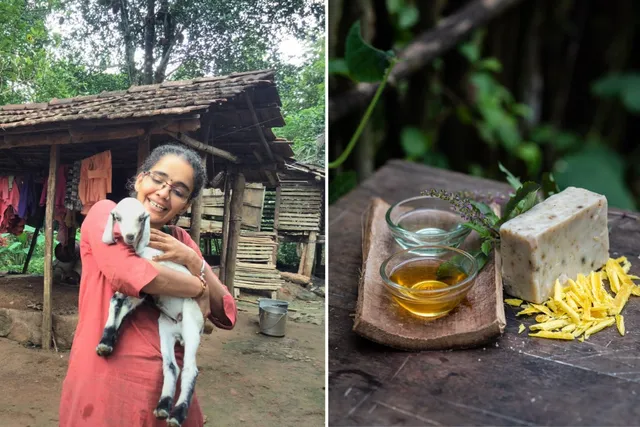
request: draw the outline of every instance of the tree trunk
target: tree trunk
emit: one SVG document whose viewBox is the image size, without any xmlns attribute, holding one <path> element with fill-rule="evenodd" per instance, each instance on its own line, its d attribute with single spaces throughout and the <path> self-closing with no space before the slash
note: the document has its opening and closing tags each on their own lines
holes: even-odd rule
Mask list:
<svg viewBox="0 0 640 427">
<path fill-rule="evenodd" d="M 153 84 L 153 52 L 155 37 L 155 13 L 154 8 L 155 4 L 155 0 L 147 0 L 147 15 L 145 21 L 145 32 L 144 30 L 145 38 L 144 62 L 143 84 Z"/>
<path fill-rule="evenodd" d="M 120 10 L 121 14 L 121 30 L 123 35 L 125 47 L 125 55 L 126 67 L 129 77 L 129 81 L 130 85 L 138 85 L 137 77 L 137 73 L 135 61 L 135 45 L 134 43 L 129 20 L 129 6 L 127 0 L 121 0 L 121 6 Z"/>
</svg>

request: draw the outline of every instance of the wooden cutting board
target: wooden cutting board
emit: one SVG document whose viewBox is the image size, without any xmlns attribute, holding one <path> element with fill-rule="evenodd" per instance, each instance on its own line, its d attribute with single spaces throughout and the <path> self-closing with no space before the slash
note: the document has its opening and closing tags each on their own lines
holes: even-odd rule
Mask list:
<svg viewBox="0 0 640 427">
<path fill-rule="evenodd" d="M 365 214 L 363 225 L 363 266 L 360 280 L 355 320 L 353 330 L 358 334 L 372 341 L 398 349 L 409 350 L 433 350 L 470 348 L 484 344 L 503 333 L 506 324 L 503 301 L 502 280 L 500 275 L 499 260 L 497 266 L 495 252 L 478 276 L 474 285 L 463 302 L 447 316 L 434 320 L 425 320 L 411 315 L 396 303 L 385 286 L 379 272 L 382 262 L 394 253 L 403 249 L 394 240 L 385 221 L 385 215 L 390 205 L 380 198 L 374 198 Z M 478 242 L 473 232 L 465 242 L 462 248 L 469 249 L 477 246 Z"/>
</svg>

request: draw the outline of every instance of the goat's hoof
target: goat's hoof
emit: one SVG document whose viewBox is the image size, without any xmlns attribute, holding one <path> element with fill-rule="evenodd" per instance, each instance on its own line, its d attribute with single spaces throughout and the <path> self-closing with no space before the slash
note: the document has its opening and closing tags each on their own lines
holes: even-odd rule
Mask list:
<svg viewBox="0 0 640 427">
<path fill-rule="evenodd" d="M 161 398 L 155 410 L 154 409 L 154 414 L 157 419 L 161 419 L 163 420 L 169 418 L 169 413 L 171 409 L 172 403 L 172 397 L 166 396 Z"/>
<path fill-rule="evenodd" d="M 175 407 L 171 413 L 171 417 L 167 421 L 168 426 L 173 427 L 180 427 L 187 417 L 188 407 L 184 402 Z"/>
<path fill-rule="evenodd" d="M 167 410 L 163 409 L 155 409 L 154 412 L 154 416 L 158 419 L 163 420 L 168 418 L 169 417 L 169 413 Z"/>
<path fill-rule="evenodd" d="M 96 353 L 100 356 L 104 357 L 110 355 L 113 351 L 113 346 L 112 346 L 105 344 L 101 343 L 97 346 L 96 351 Z"/>
</svg>

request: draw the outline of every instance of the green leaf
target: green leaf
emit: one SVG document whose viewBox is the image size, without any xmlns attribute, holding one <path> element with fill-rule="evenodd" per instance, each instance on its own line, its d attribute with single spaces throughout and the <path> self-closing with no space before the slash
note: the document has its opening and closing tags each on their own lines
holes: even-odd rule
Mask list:
<svg viewBox="0 0 640 427">
<path fill-rule="evenodd" d="M 474 63 L 479 60 L 480 54 L 478 46 L 472 43 L 464 43 L 459 47 L 459 51 L 470 63 Z"/>
<path fill-rule="evenodd" d="M 461 104 L 456 107 L 455 111 L 457 116 L 459 120 L 462 124 L 470 124 L 473 122 L 473 118 L 470 109 L 465 105 Z"/>
<path fill-rule="evenodd" d="M 349 72 L 352 78 L 360 82 L 378 82 L 382 80 L 385 74 L 386 69 L 391 65 L 391 55 L 368 44 L 362 38 L 360 28 L 360 22 L 356 21 L 351 27 L 347 36 L 345 51 L 345 57 Z"/>
<path fill-rule="evenodd" d="M 498 164 L 499 168 L 502 172 L 506 174 L 508 183 L 515 189 L 519 189 L 522 185 L 521 181 L 516 177 L 499 162 Z"/>
<path fill-rule="evenodd" d="M 479 69 L 484 70 L 486 70 L 496 72 L 501 72 L 502 70 L 502 65 L 500 61 L 496 58 L 492 57 L 479 61 L 478 65 Z"/>
<path fill-rule="evenodd" d="M 477 232 L 481 238 L 487 238 L 491 237 L 491 233 L 489 229 L 481 225 L 469 222 L 468 222 L 461 224 L 462 227 L 467 228 L 473 230 Z"/>
<path fill-rule="evenodd" d="M 335 58 L 329 59 L 328 66 L 328 73 L 333 74 L 344 75 L 349 77 L 349 69 L 346 60 L 342 58 Z"/>
<path fill-rule="evenodd" d="M 591 92 L 595 95 L 601 97 L 617 96 L 623 91 L 627 84 L 627 75 L 616 73 L 612 73 L 595 81 L 591 87 Z"/>
<path fill-rule="evenodd" d="M 510 219 L 512 214 L 520 202 L 526 199 L 532 192 L 536 192 L 540 187 L 537 183 L 530 181 L 526 182 L 517 190 L 515 195 L 511 197 L 507 204 L 505 208 L 504 213 L 497 225 L 500 226 L 505 222 Z"/>
<path fill-rule="evenodd" d="M 542 153 L 539 146 L 535 143 L 531 142 L 523 142 L 517 147 L 516 151 L 516 155 L 525 162 L 529 176 L 536 176 L 541 168 L 542 160 Z"/>
<path fill-rule="evenodd" d="M 412 127 L 406 127 L 402 129 L 401 136 L 401 144 L 406 154 L 413 158 L 420 158 L 426 155 L 430 147 L 430 142 L 427 136 L 420 129 Z"/>
<path fill-rule="evenodd" d="M 484 240 L 481 246 L 481 251 L 484 255 L 489 256 L 493 247 L 493 241 L 491 240 Z"/>
<path fill-rule="evenodd" d="M 627 85 L 622 92 L 621 96 L 623 103 L 628 110 L 633 113 L 640 113 L 640 78 L 636 78 L 634 79 L 629 79 Z"/>
<path fill-rule="evenodd" d="M 406 5 L 399 10 L 398 22 L 398 26 L 402 29 L 409 29 L 415 25 L 419 20 L 419 12 L 418 8 L 412 5 Z"/>
<path fill-rule="evenodd" d="M 352 170 L 339 173 L 330 181 L 329 186 L 329 204 L 333 204 L 335 202 L 341 197 L 350 191 L 357 186 L 357 173 Z"/>
<path fill-rule="evenodd" d="M 469 200 L 469 202 L 481 212 L 490 222 L 493 226 L 499 219 L 499 218 L 495 213 L 487 204 L 473 200 Z"/>
</svg>

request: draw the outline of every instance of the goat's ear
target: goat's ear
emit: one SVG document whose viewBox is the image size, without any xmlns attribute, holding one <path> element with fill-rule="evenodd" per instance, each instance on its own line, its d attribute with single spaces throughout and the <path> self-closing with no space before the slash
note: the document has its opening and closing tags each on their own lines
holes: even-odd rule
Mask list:
<svg viewBox="0 0 640 427">
<path fill-rule="evenodd" d="M 141 236 L 136 247 L 136 252 L 139 256 L 141 254 L 145 247 L 147 247 L 150 241 L 150 221 L 149 214 L 147 213 L 143 222 L 140 223 L 141 228 L 140 230 Z"/>
<path fill-rule="evenodd" d="M 114 211 L 111 211 L 109 215 L 105 229 L 102 237 L 102 241 L 107 244 L 111 244 L 115 243 L 115 241 L 113 233 Z"/>
</svg>

